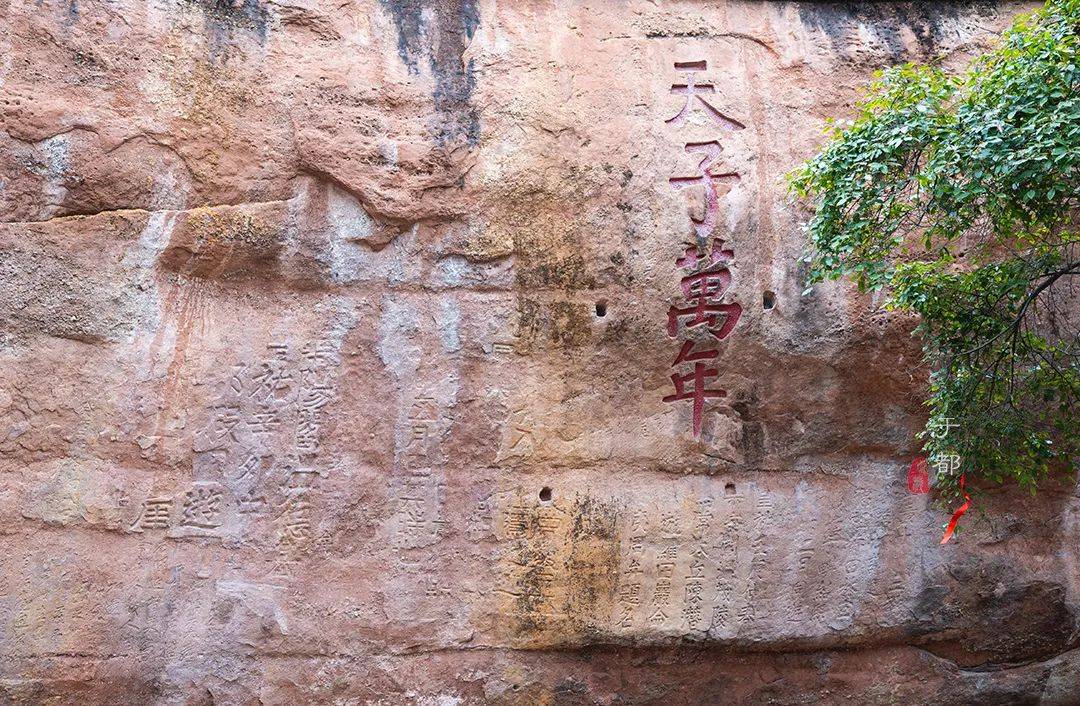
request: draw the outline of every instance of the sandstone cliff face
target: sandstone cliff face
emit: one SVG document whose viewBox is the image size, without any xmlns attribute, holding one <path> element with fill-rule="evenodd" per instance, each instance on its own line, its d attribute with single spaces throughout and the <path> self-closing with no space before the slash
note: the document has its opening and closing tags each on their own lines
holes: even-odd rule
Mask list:
<svg viewBox="0 0 1080 706">
<path fill-rule="evenodd" d="M 4 704 L 225 704 L 1080 703 L 1080 498 L 1075 487 L 1050 488 L 1036 499 L 990 493 L 954 543 L 938 547 L 943 516 L 905 486 L 923 417 L 918 397 L 925 378 L 910 323 L 885 314 L 843 284 L 802 295 L 800 211 L 785 198 L 781 176 L 816 149 L 827 117 L 842 118 L 874 68 L 936 57 L 956 67 L 983 49 L 1023 6 L 1007 4 L 876 4 L 526 0 L 153 0 L 0 0 L 0 700 Z"/>
</svg>

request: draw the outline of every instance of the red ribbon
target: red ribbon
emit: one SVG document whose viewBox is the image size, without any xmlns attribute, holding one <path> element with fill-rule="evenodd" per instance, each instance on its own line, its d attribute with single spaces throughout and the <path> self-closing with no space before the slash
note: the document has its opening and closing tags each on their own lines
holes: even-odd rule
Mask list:
<svg viewBox="0 0 1080 706">
<path fill-rule="evenodd" d="M 971 503 L 969 494 L 964 493 L 965 502 L 953 515 L 947 527 L 940 544 L 943 545 L 947 543 L 954 533 L 960 519 L 966 512 L 969 508 Z M 963 492 L 965 480 L 964 474 L 960 476 L 960 486 L 961 492 Z"/>
</svg>

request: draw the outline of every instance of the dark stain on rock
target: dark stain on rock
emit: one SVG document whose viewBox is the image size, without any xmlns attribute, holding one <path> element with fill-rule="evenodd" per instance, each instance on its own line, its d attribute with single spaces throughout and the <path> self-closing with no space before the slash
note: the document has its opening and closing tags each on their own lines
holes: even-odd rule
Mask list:
<svg viewBox="0 0 1080 706">
<path fill-rule="evenodd" d="M 741 448 L 744 464 L 752 465 L 761 463 L 765 456 L 765 443 L 766 439 L 763 422 L 754 414 L 755 410 L 760 409 L 760 401 L 757 394 L 752 390 L 747 390 L 732 401 L 731 406 L 739 416 L 742 426 Z"/>
<path fill-rule="evenodd" d="M 260 43 L 266 41 L 268 25 L 268 12 L 260 0 L 189 0 L 203 12 L 205 30 L 207 34 L 212 57 L 216 59 L 224 54 L 227 47 L 232 44 L 238 32 L 254 35 Z"/>
<path fill-rule="evenodd" d="M 559 348 L 571 348 L 583 346 L 591 340 L 592 332 L 592 319 L 590 310 L 587 304 L 582 304 L 566 301 L 556 301 L 551 303 L 551 325 L 550 330 L 552 342 Z"/>
<path fill-rule="evenodd" d="M 536 343 L 542 324 L 540 303 L 536 300 L 519 295 L 517 299 L 517 307 L 518 319 L 515 334 L 522 352 L 530 352 Z"/>
<path fill-rule="evenodd" d="M 549 598 L 545 593 L 554 575 L 549 568 L 556 561 L 555 550 L 526 544 L 520 548 L 515 561 L 524 567 L 518 579 L 517 587 L 520 592 L 515 599 L 516 634 L 526 639 L 542 631 L 550 625 L 551 615 L 548 611 Z"/>
<path fill-rule="evenodd" d="M 434 97 L 437 119 L 434 129 L 438 144 L 446 144 L 463 139 L 471 146 L 477 144 L 480 129 L 478 112 L 471 102 L 475 81 L 473 61 L 463 63 L 462 57 L 479 23 L 479 12 L 475 0 L 380 0 L 393 19 L 398 34 L 398 53 L 410 72 L 418 75 L 422 58 L 426 57 L 435 80 Z"/>
<path fill-rule="evenodd" d="M 807 291 L 811 267 L 809 263 L 801 259 L 796 264 L 794 269 L 789 268 L 786 275 L 787 282 L 794 283 L 789 287 L 798 292 L 798 296 L 790 298 L 783 314 L 791 321 L 792 331 L 790 338 L 793 348 L 801 348 L 810 347 L 813 342 L 822 340 L 830 334 L 830 325 L 834 324 L 835 316 L 821 316 L 823 305 L 818 293 L 817 285 Z"/>
<path fill-rule="evenodd" d="M 509 549 L 508 560 L 514 577 L 508 636 L 517 646 L 540 647 L 571 642 L 603 641 L 606 617 L 610 612 L 618 578 L 620 541 L 617 531 L 618 508 L 614 503 L 578 496 L 560 509 L 544 505 L 519 508 L 520 533 Z"/>
<path fill-rule="evenodd" d="M 586 634 L 599 628 L 611 607 L 611 601 L 616 591 L 618 578 L 620 541 L 617 531 L 618 507 L 612 502 L 606 502 L 585 496 L 577 496 L 571 509 L 570 553 L 566 563 L 568 572 L 569 588 L 567 599 L 567 613 L 574 627 Z"/>
<path fill-rule="evenodd" d="M 534 299 L 519 295 L 517 302 L 518 319 L 516 333 L 520 350 L 526 352 L 533 350 L 536 346 L 548 342 L 556 348 L 563 349 L 578 348 L 589 343 L 593 336 L 593 310 L 590 304 L 561 300 L 542 303 Z"/>
<path fill-rule="evenodd" d="M 946 34 L 953 32 L 948 23 L 966 15 L 992 16 L 996 11 L 993 2 L 935 2 L 923 0 L 914 2 L 891 3 L 843 2 L 799 2 L 797 8 L 801 23 L 824 32 L 835 53 L 848 60 L 860 60 L 860 48 L 859 25 L 872 26 L 875 33 L 885 45 L 888 62 L 897 63 L 913 58 L 913 53 L 903 39 L 908 31 L 918 45 L 915 55 L 924 57 L 936 55 Z M 866 59 L 871 60 L 870 53 L 863 49 Z"/>
<path fill-rule="evenodd" d="M 523 289 L 540 289 L 555 288 L 570 292 L 585 289 L 594 289 L 597 285 L 596 278 L 590 274 L 584 257 L 577 253 L 561 255 L 557 252 L 536 253 L 520 247 L 523 263 L 516 271 L 516 284 Z"/>
</svg>

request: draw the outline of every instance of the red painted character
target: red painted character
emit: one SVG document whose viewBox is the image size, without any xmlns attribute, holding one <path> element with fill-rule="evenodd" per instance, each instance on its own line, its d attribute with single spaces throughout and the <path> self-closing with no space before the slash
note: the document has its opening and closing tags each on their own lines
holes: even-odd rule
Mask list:
<svg viewBox="0 0 1080 706">
<path fill-rule="evenodd" d="M 683 149 L 690 154 L 699 153 L 703 154 L 697 169 L 697 176 L 675 177 L 669 179 L 670 184 L 678 190 L 698 186 L 704 187 L 705 197 L 705 211 L 702 220 L 692 218 L 698 241 L 704 243 L 719 222 L 719 198 L 717 183 L 731 183 L 739 180 L 739 174 L 732 172 L 714 174 L 712 168 L 719 160 L 723 149 L 718 141 L 699 143 L 687 143 Z"/>
<path fill-rule="evenodd" d="M 712 334 L 719 340 L 724 340 L 731 332 L 741 315 L 741 306 L 736 303 L 726 304 L 716 301 L 723 297 L 731 283 L 731 272 L 724 266 L 734 261 L 733 250 L 723 248 L 723 240 L 714 240 L 710 253 L 705 257 L 693 246 L 686 248 L 682 256 L 675 261 L 677 265 L 691 273 L 681 279 L 681 287 L 685 297 L 692 306 L 684 308 L 673 306 L 669 309 L 668 332 L 671 337 L 676 337 L 679 320 L 687 319 L 686 326 L 690 328 L 707 324 Z M 724 316 L 720 328 L 715 327 L 720 316 Z"/>
<path fill-rule="evenodd" d="M 713 349 L 693 352 L 694 341 L 685 341 L 672 366 L 685 362 L 694 362 L 694 371 L 686 375 L 672 374 L 671 378 L 676 393 L 663 397 L 664 403 L 690 399 L 693 403 L 693 432 L 695 437 L 700 436 L 703 411 L 705 399 L 722 397 L 726 396 L 726 391 L 718 389 L 705 389 L 705 383 L 707 379 L 718 377 L 718 370 L 714 368 L 707 368 L 703 361 L 718 357 L 720 351 Z M 687 383 L 693 383 L 688 390 Z"/>
<path fill-rule="evenodd" d="M 907 479 L 909 491 L 915 494 L 925 494 L 929 492 L 929 486 L 928 463 L 926 458 L 922 457 L 916 457 L 911 464 L 909 470 Z"/>
<path fill-rule="evenodd" d="M 702 263 L 702 269 L 713 269 L 716 264 L 733 262 L 734 256 L 733 249 L 723 249 L 723 241 L 718 239 L 713 241 L 713 246 L 707 260 L 703 262 L 702 257 L 695 245 L 686 248 L 683 255 L 675 261 L 678 266 L 691 272 L 699 270 L 699 263 Z"/>
<path fill-rule="evenodd" d="M 724 129 L 731 131 L 745 129 L 743 124 L 726 116 L 704 99 L 703 94 L 715 94 L 714 84 L 702 83 L 697 83 L 696 74 L 707 69 L 707 62 L 704 60 L 695 62 L 675 62 L 674 66 L 676 70 L 686 71 L 686 84 L 673 84 L 670 90 L 671 94 L 685 95 L 685 101 L 679 113 L 664 122 L 675 127 L 681 126 L 695 106 L 695 98 L 705 110 L 707 115 Z"/>
<path fill-rule="evenodd" d="M 719 340 L 724 340 L 730 335 L 741 315 L 741 306 L 737 303 L 723 303 L 719 301 L 729 288 L 731 281 L 730 271 L 726 268 L 721 268 L 715 271 L 705 271 L 683 277 L 681 285 L 685 298 L 691 306 L 685 307 L 670 306 L 668 314 L 668 334 L 672 337 L 676 336 L 679 322 L 683 320 L 688 329 L 706 325 L 710 333 Z"/>
</svg>

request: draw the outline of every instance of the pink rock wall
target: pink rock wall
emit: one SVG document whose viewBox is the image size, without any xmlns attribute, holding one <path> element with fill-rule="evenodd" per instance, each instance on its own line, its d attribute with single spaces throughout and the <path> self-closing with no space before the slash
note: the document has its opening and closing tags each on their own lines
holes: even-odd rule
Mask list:
<svg viewBox="0 0 1080 706">
<path fill-rule="evenodd" d="M 1039 497 L 984 493 L 958 539 L 939 547 L 944 515 L 906 487 L 907 466 L 917 452 L 925 375 L 911 321 L 886 314 L 841 282 L 803 296 L 801 209 L 787 199 L 782 176 L 819 147 L 827 118 L 844 118 L 873 70 L 909 59 L 962 67 L 1026 6 L 1003 3 L 795 3 L 526 0 L 150 0 L 0 0 L 0 704 L 325 704 L 1080 703 L 1080 496 L 1075 486 L 1048 487 Z"/>
</svg>

